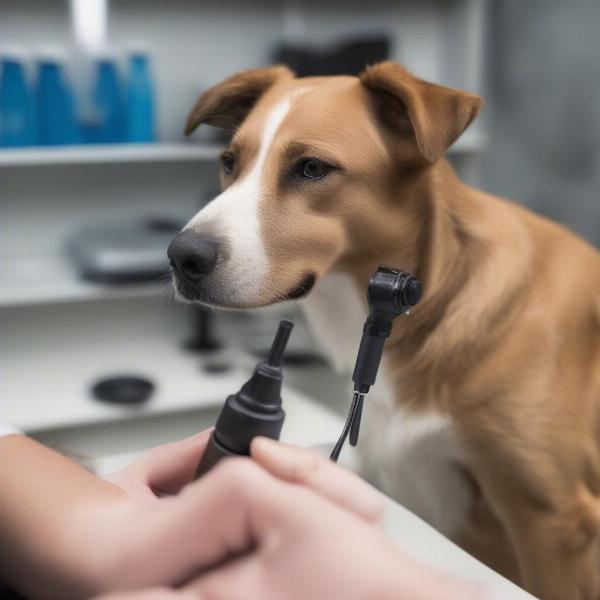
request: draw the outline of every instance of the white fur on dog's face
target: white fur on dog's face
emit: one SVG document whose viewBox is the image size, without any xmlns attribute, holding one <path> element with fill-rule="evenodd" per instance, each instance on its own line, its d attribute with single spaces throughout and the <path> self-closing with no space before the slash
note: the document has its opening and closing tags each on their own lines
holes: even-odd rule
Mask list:
<svg viewBox="0 0 600 600">
<path fill-rule="evenodd" d="M 219 267 L 218 277 L 222 286 L 227 288 L 227 303 L 240 307 L 254 305 L 266 283 L 269 267 L 268 260 L 260 230 L 259 213 L 259 205 L 262 194 L 262 178 L 269 151 L 279 127 L 289 111 L 291 103 L 291 98 L 284 98 L 271 110 L 264 123 L 257 157 L 249 173 L 224 191 L 194 217 L 190 221 L 185 228 L 200 232 L 208 231 L 225 241 L 227 248 L 227 259 Z M 213 298 L 216 303 L 225 304 L 224 300 Z M 230 281 L 235 285 L 227 285 Z"/>
</svg>

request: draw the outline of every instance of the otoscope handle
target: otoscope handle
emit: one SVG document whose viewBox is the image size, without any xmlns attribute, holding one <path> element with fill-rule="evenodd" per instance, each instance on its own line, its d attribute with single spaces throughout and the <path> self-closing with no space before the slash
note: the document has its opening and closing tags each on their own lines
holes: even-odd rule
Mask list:
<svg viewBox="0 0 600 600">
<path fill-rule="evenodd" d="M 196 471 L 196 478 L 199 478 L 211 469 L 223 458 L 231 456 L 238 456 L 238 454 L 227 450 L 215 437 L 215 431 L 213 431 L 210 437 L 205 451 Z"/>
<path fill-rule="evenodd" d="M 228 397 L 220 414 L 206 450 L 196 472 L 196 477 L 200 476 L 212 467 L 222 458 L 230 456 L 249 456 L 252 439 L 258 436 L 268 437 L 275 440 L 279 439 L 285 416 L 279 400 L 279 405 L 258 402 L 247 395 L 246 390 L 250 382 L 257 382 L 256 372 L 252 379 L 236 394 Z M 273 392 L 278 395 L 281 384 L 281 378 L 271 380 L 271 390 L 265 389 L 266 385 L 260 386 L 265 395 L 262 400 L 267 400 L 266 396 L 274 396 Z M 264 362 L 257 367 L 258 374 L 264 370 Z"/>
<path fill-rule="evenodd" d="M 363 329 L 363 335 L 361 339 L 352 379 L 355 385 L 353 391 L 363 394 L 368 392 L 371 385 L 375 383 L 376 377 L 383 352 L 385 341 L 391 332 L 392 326 L 392 319 L 381 319 L 374 315 L 370 315 L 365 322 Z"/>
</svg>

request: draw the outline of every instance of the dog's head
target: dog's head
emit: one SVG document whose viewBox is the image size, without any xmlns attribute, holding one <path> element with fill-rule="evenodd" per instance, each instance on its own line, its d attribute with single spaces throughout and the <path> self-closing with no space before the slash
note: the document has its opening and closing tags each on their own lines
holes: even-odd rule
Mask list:
<svg viewBox="0 0 600 600">
<path fill-rule="evenodd" d="M 482 103 L 478 96 L 419 80 L 397 64 L 388 62 L 367 68 L 358 78 L 346 76 L 296 79 L 286 67 L 278 66 L 248 71 L 231 77 L 203 94 L 190 114 L 185 132 L 190 133 L 203 123 L 234 129 L 233 139 L 220 158 L 223 192 L 194 217 L 172 243 L 169 252 L 177 290 L 181 297 L 220 307 L 247 308 L 263 306 L 306 295 L 317 279 L 334 266 L 363 256 L 376 261 L 375 248 L 402 243 L 412 224 L 410 214 L 418 208 L 403 205 L 402 186 L 417 185 L 421 174 L 443 154 L 475 117 Z"/>
</svg>

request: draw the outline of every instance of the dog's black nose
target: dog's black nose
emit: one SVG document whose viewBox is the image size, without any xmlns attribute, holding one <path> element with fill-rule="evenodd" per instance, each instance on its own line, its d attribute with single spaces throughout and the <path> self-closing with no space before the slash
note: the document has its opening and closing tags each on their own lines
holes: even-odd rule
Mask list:
<svg viewBox="0 0 600 600">
<path fill-rule="evenodd" d="M 216 243 L 203 237 L 199 234 L 191 230 L 187 230 L 178 234 L 173 240 L 169 246 L 167 253 L 172 267 L 176 275 L 191 285 L 197 284 L 215 265 L 217 258 L 217 248 Z"/>
</svg>

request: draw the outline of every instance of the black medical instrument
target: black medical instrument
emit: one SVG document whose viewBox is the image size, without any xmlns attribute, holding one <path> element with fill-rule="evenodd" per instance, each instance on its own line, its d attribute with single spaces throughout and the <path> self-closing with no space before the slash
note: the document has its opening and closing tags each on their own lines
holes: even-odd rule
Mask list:
<svg viewBox="0 0 600 600">
<path fill-rule="evenodd" d="M 196 476 L 201 477 L 225 456 L 249 456 L 251 440 L 258 435 L 278 440 L 285 419 L 281 398 L 282 375 L 281 360 L 294 324 L 283 319 L 280 323 L 267 360 L 257 364 L 253 374 L 237 393 L 228 397 L 220 414 L 206 450 L 196 471 Z M 385 343 L 391 332 L 393 321 L 399 314 L 406 314 L 422 297 L 422 286 L 418 279 L 407 272 L 380 265 L 369 282 L 367 294 L 369 313 L 365 323 L 353 374 L 354 390 L 350 410 L 341 435 L 329 457 L 336 462 L 348 435 L 352 446 L 357 445 L 364 397 L 375 382 Z"/>
<path fill-rule="evenodd" d="M 208 445 L 196 471 L 196 477 L 203 475 L 225 456 L 249 456 L 251 440 L 257 436 L 263 436 L 278 440 L 284 421 L 285 413 L 282 408 L 281 392 L 282 380 L 281 360 L 294 324 L 286 320 L 281 320 L 267 359 L 257 364 L 251 377 L 236 394 L 231 395 L 227 398 L 210 438 Z"/>
<path fill-rule="evenodd" d="M 368 284 L 367 298 L 369 307 L 369 314 L 365 322 L 352 379 L 354 383 L 353 397 L 348 416 L 342 432 L 330 456 L 333 461 L 337 461 L 346 439 L 350 435 L 350 445 L 355 446 L 358 441 L 364 396 L 375 382 L 385 343 L 391 332 L 394 319 L 401 314 L 407 314 L 422 298 L 422 286 L 419 280 L 408 272 L 380 265 Z"/>
</svg>

